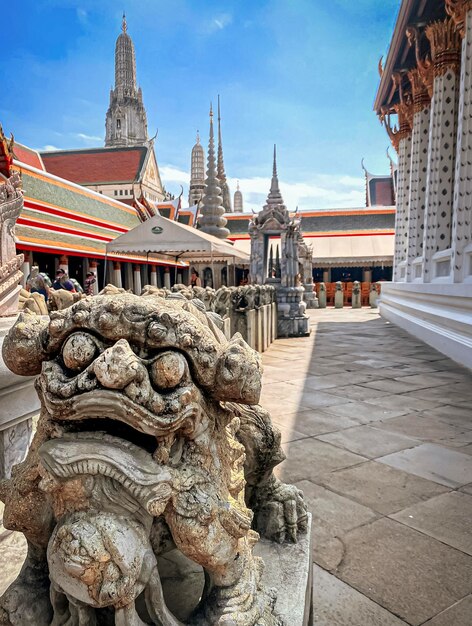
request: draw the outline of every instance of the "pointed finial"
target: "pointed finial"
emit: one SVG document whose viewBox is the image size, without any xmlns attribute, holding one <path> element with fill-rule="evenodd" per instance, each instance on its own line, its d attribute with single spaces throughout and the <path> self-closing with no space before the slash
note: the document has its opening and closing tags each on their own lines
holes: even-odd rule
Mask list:
<svg viewBox="0 0 472 626">
<path fill-rule="evenodd" d="M 220 114 L 220 96 L 218 93 L 218 121 L 219 123 L 221 119 Z"/>
<path fill-rule="evenodd" d="M 123 12 L 122 21 L 122 29 L 123 33 L 126 33 L 127 31 L 127 24 L 125 12 Z"/>
<path fill-rule="evenodd" d="M 276 152 L 276 144 L 274 144 L 273 164 L 273 176 L 276 177 L 277 175 L 277 171 Z"/>
<path fill-rule="evenodd" d="M 239 192 L 240 188 L 239 179 L 238 181 L 237 179 L 237 189 Z"/>
<path fill-rule="evenodd" d="M 200 139 L 199 130 L 197 130 L 196 141 L 197 144 L 200 144 Z"/>
<path fill-rule="evenodd" d="M 210 118 L 213 118 L 213 115 L 212 102 L 210 102 L 210 114 L 209 112 Z"/>
</svg>

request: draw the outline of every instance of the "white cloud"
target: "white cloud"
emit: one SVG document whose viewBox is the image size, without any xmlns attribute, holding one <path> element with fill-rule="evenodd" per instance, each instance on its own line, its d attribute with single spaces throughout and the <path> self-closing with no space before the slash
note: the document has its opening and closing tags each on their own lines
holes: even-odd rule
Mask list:
<svg viewBox="0 0 472 626">
<path fill-rule="evenodd" d="M 185 185 L 189 185 L 190 174 L 177 168 L 172 166 L 160 166 L 159 169 L 162 181 L 166 186 L 167 189 L 169 183 L 176 183 Z"/>
<path fill-rule="evenodd" d="M 47 151 L 56 151 L 61 149 L 57 147 L 56 146 L 47 144 L 41 148 L 39 148 L 36 150 L 40 152 Z"/>
<path fill-rule="evenodd" d="M 83 8 L 77 8 L 76 10 L 76 14 L 79 22 L 83 25 L 85 25 L 88 21 L 88 15 L 87 11 Z"/>
<path fill-rule="evenodd" d="M 290 210 L 294 210 L 297 206 L 301 209 L 313 209 L 359 207 L 364 206 L 365 202 L 364 179 L 341 175 L 330 175 L 314 174 L 311 179 L 303 183 L 297 182 L 293 183 L 280 181 L 280 188 L 285 203 Z M 270 188 L 270 179 L 261 177 L 239 179 L 240 188 L 243 193 L 245 210 L 254 210 L 258 211 L 262 208 Z M 237 179 L 228 179 L 229 185 L 233 192 L 236 188 Z"/>
<path fill-rule="evenodd" d="M 344 175 L 313 174 L 306 182 L 291 182 L 280 181 L 280 189 L 286 205 L 292 212 L 297 206 L 301 209 L 315 209 L 361 207 L 365 205 L 365 182 L 363 178 Z M 270 186 L 271 180 L 267 177 L 237 178 L 229 178 L 228 181 L 232 194 L 236 189 L 238 179 L 244 199 L 244 205 L 245 211 L 259 211 L 265 202 Z M 168 190 L 173 191 L 173 187 L 184 185 L 184 198 L 188 196 L 189 173 L 173 166 L 161 166 L 160 171 L 163 182 Z"/>
<path fill-rule="evenodd" d="M 202 30 L 205 34 L 211 34 L 224 29 L 231 24 L 233 19 L 231 13 L 223 13 L 204 23 Z"/>
<path fill-rule="evenodd" d="M 92 142 L 103 141 L 103 137 L 97 136 L 89 135 L 82 133 L 75 133 L 75 135 L 74 136 L 84 141 L 85 142 Z"/>
</svg>

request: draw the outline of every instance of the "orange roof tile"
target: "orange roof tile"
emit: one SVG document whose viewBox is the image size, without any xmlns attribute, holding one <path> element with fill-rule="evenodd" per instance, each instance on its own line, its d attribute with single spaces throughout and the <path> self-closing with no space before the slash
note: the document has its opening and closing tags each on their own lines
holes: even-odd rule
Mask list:
<svg viewBox="0 0 472 626">
<path fill-rule="evenodd" d="M 16 160 L 41 170 L 45 171 L 44 165 L 39 152 L 32 149 L 19 143 L 15 142 L 13 149 L 14 157 Z"/>
<path fill-rule="evenodd" d="M 80 150 L 71 150 L 59 152 L 45 152 L 41 154 L 47 171 L 64 179 L 83 185 L 131 182 L 138 180 L 148 149 L 145 145 L 136 147 L 116 148 L 104 148 Z"/>
</svg>

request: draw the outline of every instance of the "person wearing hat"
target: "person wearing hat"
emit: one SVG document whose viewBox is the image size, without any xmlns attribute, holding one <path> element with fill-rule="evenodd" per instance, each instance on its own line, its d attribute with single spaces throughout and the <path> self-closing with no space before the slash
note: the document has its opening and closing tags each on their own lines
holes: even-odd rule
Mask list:
<svg viewBox="0 0 472 626">
<path fill-rule="evenodd" d="M 94 272 L 90 271 L 86 273 L 86 279 L 84 285 L 84 289 L 86 296 L 90 296 L 94 295 L 94 285 L 96 282 L 96 277 Z"/>
<path fill-rule="evenodd" d="M 75 292 L 74 284 L 70 281 L 68 276 L 62 268 L 59 268 L 56 272 L 56 278 L 53 284 L 53 289 L 57 290 L 64 289 L 68 291 Z"/>
</svg>

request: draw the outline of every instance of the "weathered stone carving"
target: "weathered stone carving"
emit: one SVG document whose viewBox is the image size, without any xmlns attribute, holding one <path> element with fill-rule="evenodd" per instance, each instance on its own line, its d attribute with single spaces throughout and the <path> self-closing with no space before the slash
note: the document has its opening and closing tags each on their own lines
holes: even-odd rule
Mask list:
<svg viewBox="0 0 472 626">
<path fill-rule="evenodd" d="M 31 624 L 42 626 L 109 624 L 125 625 L 156 624 L 174 626 L 180 623 L 166 608 L 155 557 L 174 546 L 205 569 L 206 584 L 201 602 L 187 623 L 194 625 L 276 626 L 282 623 L 274 613 L 275 595 L 261 586 L 262 561 L 252 555 L 258 532 L 278 541 L 295 540 L 306 527 L 306 510 L 300 490 L 276 480 L 272 468 L 283 460 L 278 432 L 273 428 L 268 413 L 258 406 L 261 382 L 260 357 L 237 335 L 227 341 L 215 322 L 215 313 L 208 313 L 198 300 L 190 301 L 177 292 L 165 299 L 152 294 L 141 296 L 111 293 L 87 298 L 62 311 L 51 312 L 51 320 L 23 312 L 5 340 L 3 352 L 6 365 L 19 375 L 39 375 L 36 386 L 42 407 L 37 431 L 25 462 L 15 467 L 11 479 L 0 484 L 0 497 L 5 503 L 4 526 L 25 533 L 30 550 L 21 573 L 0 600 L 0 624 L 12 626 Z"/>
<path fill-rule="evenodd" d="M 276 162 L 275 145 L 271 186 L 266 203 L 261 211 L 253 217 L 248 226 L 248 231 L 251 238 L 251 249 L 250 272 L 251 282 L 257 285 L 270 284 L 276 288 L 278 306 L 277 311 L 278 319 L 277 336 L 301 336 L 309 333 L 309 319 L 305 314 L 306 306 L 300 306 L 305 289 L 301 284 L 300 270 L 305 266 L 308 273 L 308 266 L 311 262 L 311 252 L 304 242 L 301 232 L 301 220 L 295 215 L 291 216 L 284 203 L 279 187 Z M 276 257 L 274 266 L 273 251 L 270 241 L 275 236 L 280 237 L 280 258 L 278 243 L 276 247 Z M 300 254 L 301 249 L 306 259 L 300 268 Z M 312 294 L 312 278 L 309 290 Z M 310 276 L 312 271 L 310 266 L 309 272 Z"/>
<path fill-rule="evenodd" d="M 0 182 L 0 317 L 17 313 L 20 288 L 19 283 L 22 277 L 21 267 L 24 259 L 23 254 L 16 255 L 15 236 L 14 232 L 16 221 L 23 207 L 23 197 L 21 189 L 21 180 L 18 173 L 14 171 L 5 183 Z M 1 146 L 7 146 L 3 133 L 0 127 L 0 142 Z"/>
</svg>

